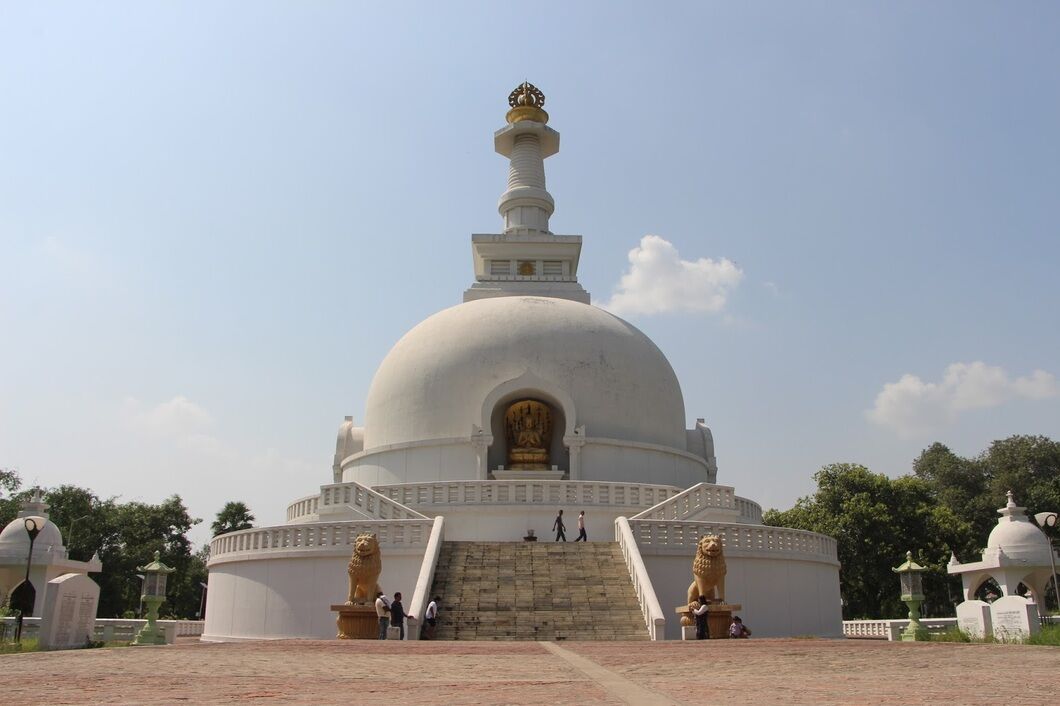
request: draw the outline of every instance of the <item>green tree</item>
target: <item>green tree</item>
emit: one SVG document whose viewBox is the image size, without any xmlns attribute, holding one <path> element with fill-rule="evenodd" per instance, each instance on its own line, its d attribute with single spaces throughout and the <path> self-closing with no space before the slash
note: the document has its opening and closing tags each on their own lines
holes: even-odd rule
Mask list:
<svg viewBox="0 0 1060 706">
<path fill-rule="evenodd" d="M 214 536 L 240 530 L 253 528 L 254 517 L 244 502 L 232 501 L 226 503 L 218 513 L 216 519 L 211 525 Z"/>
<path fill-rule="evenodd" d="M 0 529 L 17 516 L 21 500 L 18 492 L 21 487 L 21 479 L 16 470 L 0 468 Z"/>
<path fill-rule="evenodd" d="M 840 563 L 840 582 L 844 603 L 844 616 L 848 618 L 876 618 L 900 614 L 903 608 L 898 598 L 897 579 L 890 569 L 900 563 L 908 549 L 915 552 L 919 561 L 930 569 L 925 579 L 926 614 L 952 611 L 952 582 L 945 575 L 945 565 L 949 557 L 949 543 L 961 539 L 970 528 L 956 520 L 946 508 L 939 507 L 927 483 L 915 477 L 906 477 L 893 480 L 858 464 L 841 463 L 824 466 L 814 477 L 818 487 L 814 495 L 802 498 L 788 511 L 771 510 L 763 517 L 766 524 L 815 531 L 836 538 Z"/>
</svg>

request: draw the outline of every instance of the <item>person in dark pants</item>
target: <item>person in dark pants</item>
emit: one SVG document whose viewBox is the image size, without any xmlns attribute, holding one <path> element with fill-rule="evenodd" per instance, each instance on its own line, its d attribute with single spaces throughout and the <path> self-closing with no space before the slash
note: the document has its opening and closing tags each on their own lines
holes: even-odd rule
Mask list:
<svg viewBox="0 0 1060 706">
<path fill-rule="evenodd" d="M 696 640 L 709 639 L 708 610 L 708 603 L 705 596 L 700 596 L 698 600 L 699 606 L 692 611 L 696 624 Z"/>
<path fill-rule="evenodd" d="M 575 541 L 587 541 L 587 535 L 585 527 L 585 512 L 581 511 L 578 518 L 578 522 L 579 536 Z"/>
<path fill-rule="evenodd" d="M 400 639 L 405 640 L 405 621 L 406 615 L 403 608 L 402 599 L 402 594 L 395 591 L 394 598 L 390 605 L 390 626 L 400 628 Z"/>
<path fill-rule="evenodd" d="M 554 523 L 553 530 L 557 532 L 555 541 L 567 541 L 565 535 L 565 526 L 563 522 L 563 511 L 559 510 L 557 517 Z"/>
</svg>

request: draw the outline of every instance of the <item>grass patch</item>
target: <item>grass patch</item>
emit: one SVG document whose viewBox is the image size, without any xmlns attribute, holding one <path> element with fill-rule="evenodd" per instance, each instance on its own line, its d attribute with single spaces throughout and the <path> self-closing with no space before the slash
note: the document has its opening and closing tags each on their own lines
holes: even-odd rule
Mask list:
<svg viewBox="0 0 1060 706">
<path fill-rule="evenodd" d="M 1025 644 L 1035 645 L 1060 646 L 1060 625 L 1055 625 L 1051 624 L 1042 627 L 1041 631 L 1037 634 L 1027 639 Z"/>
<path fill-rule="evenodd" d="M 29 652 L 36 652 L 40 650 L 37 638 L 28 638 L 21 641 L 21 643 L 9 642 L 0 643 L 0 654 L 15 654 Z"/>
</svg>

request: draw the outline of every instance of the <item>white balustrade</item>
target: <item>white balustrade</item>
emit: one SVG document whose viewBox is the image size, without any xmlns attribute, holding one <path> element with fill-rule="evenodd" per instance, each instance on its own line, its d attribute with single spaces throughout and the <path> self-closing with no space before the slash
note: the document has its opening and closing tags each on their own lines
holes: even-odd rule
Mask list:
<svg viewBox="0 0 1060 706">
<path fill-rule="evenodd" d="M 348 482 L 322 486 L 318 508 L 320 512 L 337 511 L 350 507 L 357 509 L 369 517 L 375 519 L 424 519 L 425 516 L 408 507 L 406 503 L 395 500 L 385 494 L 356 482 Z"/>
<path fill-rule="evenodd" d="M 376 520 L 324 522 L 292 526 L 278 526 L 237 531 L 216 537 L 210 543 L 210 564 L 241 554 L 253 552 L 317 551 L 328 551 L 339 548 L 351 549 L 360 533 L 369 532 L 376 534 L 381 545 L 393 547 L 412 546 L 425 546 L 432 524 L 430 519 L 413 520 Z"/>
<path fill-rule="evenodd" d="M 430 591 L 433 585 L 435 572 L 442 547 L 444 535 L 444 519 L 441 515 L 433 519 L 433 524 L 408 611 L 408 629 L 406 633 L 406 640 L 418 640 L 427 607 L 431 598 Z"/>
<path fill-rule="evenodd" d="M 833 562 L 838 562 L 836 541 L 832 538 L 808 531 L 734 523 L 699 522 L 693 521 L 678 522 L 646 519 L 629 519 L 630 527 L 640 547 L 673 548 L 694 548 L 701 536 L 708 534 L 719 535 L 726 552 L 747 552 L 751 553 L 768 552 L 815 556 Z"/>
<path fill-rule="evenodd" d="M 666 619 L 652 584 L 627 518 L 619 516 L 615 522 L 615 535 L 624 557 L 651 640 L 662 640 L 665 636 L 665 623 Z"/>
<path fill-rule="evenodd" d="M 449 481 L 387 485 L 375 487 L 375 491 L 401 504 L 412 507 L 436 505 L 472 505 L 489 504 L 512 505 L 567 505 L 590 506 L 651 507 L 681 492 L 679 488 L 666 485 L 585 481 L 558 481 L 508 480 L 502 481 Z"/>
<path fill-rule="evenodd" d="M 287 509 L 286 518 L 288 523 L 297 522 L 311 521 L 316 519 L 320 495 L 316 494 L 299 499 L 290 504 Z"/>
<path fill-rule="evenodd" d="M 104 642 L 119 641 L 131 641 L 147 622 L 145 619 L 95 618 L 93 637 Z M 189 637 L 202 636 L 204 629 L 204 621 L 188 620 L 158 620 L 157 624 L 162 630 L 168 644 L 172 644 L 177 637 Z M 23 624 L 23 638 L 33 638 L 39 634 L 41 617 L 25 617 Z M 13 634 L 17 618 L 0 618 L 0 633 L 9 637 Z"/>
<path fill-rule="evenodd" d="M 630 518 L 637 519 L 672 520 L 676 521 L 687 520 L 704 511 L 713 510 L 736 511 L 742 520 L 756 524 L 761 522 L 761 507 L 752 501 L 736 496 L 732 487 L 705 483 L 699 483 Z"/>
</svg>

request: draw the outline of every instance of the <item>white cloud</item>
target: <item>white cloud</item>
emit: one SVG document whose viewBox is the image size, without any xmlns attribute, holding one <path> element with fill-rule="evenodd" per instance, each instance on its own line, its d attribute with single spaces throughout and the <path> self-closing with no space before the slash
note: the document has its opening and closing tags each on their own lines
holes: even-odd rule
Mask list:
<svg viewBox="0 0 1060 706">
<path fill-rule="evenodd" d="M 940 382 L 926 382 L 912 373 L 904 375 L 896 382 L 886 383 L 876 397 L 874 407 L 866 412 L 868 419 L 876 424 L 892 428 L 901 436 L 908 438 L 924 435 L 953 422 L 962 412 L 995 407 L 1016 399 L 1042 400 L 1060 395 L 1060 386 L 1052 374 L 1038 370 L 1025 377 L 1012 378 L 1003 368 L 977 361 L 970 363 L 954 363 L 947 367 Z"/>
<path fill-rule="evenodd" d="M 718 313 L 725 307 L 728 295 L 742 280 L 744 273 L 736 264 L 727 259 L 700 258 L 694 261 L 682 260 L 678 251 L 670 242 L 656 235 L 645 235 L 637 246 L 628 253 L 630 269 L 624 273 L 611 298 L 603 307 L 617 314 L 652 314 L 674 312 Z"/>
<path fill-rule="evenodd" d="M 206 431 L 213 423 L 213 418 L 207 410 L 182 395 L 178 395 L 170 400 L 145 409 L 138 400 L 131 398 L 125 399 L 125 412 L 127 420 L 133 427 L 155 435 L 172 437 L 186 440 L 204 436 Z"/>
</svg>

